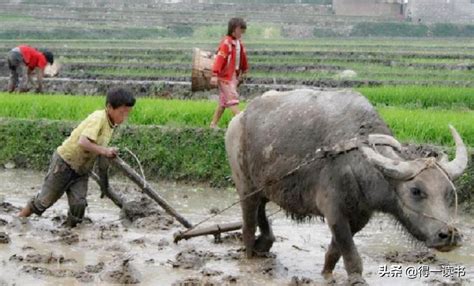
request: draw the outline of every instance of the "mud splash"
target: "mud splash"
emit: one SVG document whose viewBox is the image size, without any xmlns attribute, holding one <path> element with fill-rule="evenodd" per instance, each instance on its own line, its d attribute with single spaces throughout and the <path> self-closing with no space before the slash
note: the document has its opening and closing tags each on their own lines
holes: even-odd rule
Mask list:
<svg viewBox="0 0 474 286">
<path fill-rule="evenodd" d="M 272 217 L 274 230 L 277 239 L 269 255 L 264 258 L 249 260 L 244 258 L 240 232 L 223 234 L 218 242 L 211 236 L 194 238 L 176 245 L 172 243 L 173 233 L 184 229 L 125 181 L 113 181 L 114 188 L 120 189 L 127 198 L 126 208 L 121 212 L 111 202 L 99 198 L 99 189 L 91 181 L 88 200 L 87 222 L 72 230 L 61 227 L 67 212 L 67 201 L 64 197 L 52 208 L 39 217 L 34 216 L 27 220 L 20 220 L 15 217 L 17 210 L 40 188 L 44 174 L 29 171 L 0 170 L 0 237 L 9 237 L 9 243 L 0 244 L 0 285 L 98 284 L 183 285 L 321 285 L 326 283 L 319 273 L 323 266 L 325 250 L 330 240 L 330 233 L 324 223 L 296 224 L 287 219 L 283 214 Z M 443 285 L 468 285 L 474 281 L 474 250 L 471 239 L 474 234 L 473 217 L 462 217 L 460 227 L 466 240 L 463 247 L 449 253 L 434 253 L 424 249 L 414 250 L 418 245 L 407 245 L 408 240 L 400 239 L 400 231 L 396 230 L 391 220 L 384 216 L 377 216 L 355 239 L 364 264 L 364 276 L 371 285 Z M 233 190 L 217 190 L 177 185 L 169 183 L 153 186 L 189 220 L 196 222 L 208 216 L 210 212 L 224 208 L 238 198 Z M 389 268 L 399 266 L 403 269 L 425 266 L 433 270 L 428 277 L 410 278 L 404 273 L 399 277 L 381 277 L 380 268 Z M 436 271 L 447 265 L 453 267 L 462 266 L 466 269 L 463 277 L 444 277 Z M 232 222 L 240 219 L 240 208 L 236 206 L 215 219 L 213 223 Z M 347 277 L 341 260 L 335 271 L 336 285 L 344 285 Z M 269 212 L 278 209 L 271 204 Z"/>
</svg>

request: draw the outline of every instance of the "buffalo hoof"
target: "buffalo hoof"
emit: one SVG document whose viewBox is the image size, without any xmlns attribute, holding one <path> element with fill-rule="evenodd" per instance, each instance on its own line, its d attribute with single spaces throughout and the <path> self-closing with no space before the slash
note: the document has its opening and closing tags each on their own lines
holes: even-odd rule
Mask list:
<svg viewBox="0 0 474 286">
<path fill-rule="evenodd" d="M 260 235 L 255 241 L 253 247 L 246 247 L 245 253 L 247 259 L 256 258 L 268 258 L 273 256 L 269 254 L 269 250 L 270 250 L 275 240 L 273 236 L 266 236 Z"/>
<path fill-rule="evenodd" d="M 258 253 L 268 253 L 271 248 L 275 239 L 271 236 L 265 236 L 261 235 L 256 239 L 254 247 L 254 251 Z"/>
<path fill-rule="evenodd" d="M 245 254 L 247 259 L 267 258 L 275 258 L 276 256 L 275 254 L 268 252 L 261 252 L 257 251 L 254 249 L 250 250 L 252 251 L 247 251 L 246 249 Z"/>
<path fill-rule="evenodd" d="M 361 274 L 350 274 L 348 278 L 348 285 L 355 286 L 363 286 L 368 285 L 364 278 L 363 278 Z"/>
<path fill-rule="evenodd" d="M 336 281 L 334 277 L 332 272 L 323 272 L 322 275 L 325 281 L 326 285 L 335 285 L 336 283 Z"/>
<path fill-rule="evenodd" d="M 247 259 L 251 259 L 255 257 L 254 252 L 252 249 L 246 248 L 245 252 L 246 256 Z"/>
</svg>

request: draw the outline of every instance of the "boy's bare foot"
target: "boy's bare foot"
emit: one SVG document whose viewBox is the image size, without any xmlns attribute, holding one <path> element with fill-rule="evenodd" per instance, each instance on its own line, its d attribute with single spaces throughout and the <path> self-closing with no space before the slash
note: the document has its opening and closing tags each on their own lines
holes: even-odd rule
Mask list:
<svg viewBox="0 0 474 286">
<path fill-rule="evenodd" d="M 213 123 L 211 123 L 209 127 L 212 129 L 218 129 L 218 128 L 217 124 Z"/>
<path fill-rule="evenodd" d="M 26 206 L 18 213 L 18 217 L 29 217 L 32 213 L 32 209 L 31 211 L 30 207 Z"/>
</svg>

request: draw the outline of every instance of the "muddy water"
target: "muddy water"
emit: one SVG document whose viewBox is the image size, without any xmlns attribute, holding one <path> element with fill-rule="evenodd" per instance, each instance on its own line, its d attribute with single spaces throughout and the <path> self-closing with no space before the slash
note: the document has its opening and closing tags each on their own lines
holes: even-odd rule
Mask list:
<svg viewBox="0 0 474 286">
<path fill-rule="evenodd" d="M 272 217 L 274 230 L 277 240 L 272 249 L 270 257 L 250 260 L 243 258 L 242 245 L 238 235 L 223 235 L 223 242 L 216 244 L 212 236 L 194 238 L 175 245 L 172 241 L 173 233 L 183 228 L 176 222 L 171 223 L 166 215 L 155 215 L 137 219 L 134 223 L 125 222 L 119 218 L 119 210 L 108 200 L 99 198 L 99 191 L 94 182 L 90 183 L 87 217 L 91 220 L 71 231 L 60 226 L 67 212 L 67 201 L 64 197 L 41 217 L 35 217 L 22 221 L 15 218 L 16 206 L 22 206 L 40 187 L 43 177 L 42 173 L 17 170 L 0 170 L 0 177 L 0 211 L 0 285 L 77 285 L 81 284 L 100 285 L 119 283 L 140 283 L 144 285 L 185 285 L 199 285 L 207 282 L 219 285 L 324 285 L 325 281 L 319 273 L 323 265 L 325 249 L 330 240 L 330 233 L 326 225 L 318 220 L 308 223 L 296 224 L 280 213 Z M 386 216 L 376 216 L 355 238 L 364 266 L 364 276 L 370 285 L 474 285 L 474 217 L 460 216 L 460 226 L 465 238 L 464 246 L 449 253 L 428 252 L 418 244 L 411 242 Z M 222 209 L 237 199 L 234 190 L 215 190 L 167 183 L 153 185 L 184 217 L 195 223 L 208 216 L 213 208 Z M 241 219 L 238 205 L 214 219 L 213 222 L 231 222 Z M 113 186 L 129 194 L 130 200 L 138 198 L 136 188 L 127 181 L 113 181 Z M 347 277 L 341 260 L 335 270 L 336 285 L 344 285 Z M 416 268 L 425 267 L 428 271 L 426 277 L 411 279 L 408 274 L 412 266 Z M 2 231 L 9 237 L 9 243 L 2 243 Z M 396 277 L 381 277 L 384 266 L 389 274 Z M 278 210 L 276 206 L 270 205 L 268 213 Z M 397 267 L 401 267 L 402 275 L 397 275 Z M 461 269 L 461 273 L 450 273 L 454 269 Z"/>
</svg>

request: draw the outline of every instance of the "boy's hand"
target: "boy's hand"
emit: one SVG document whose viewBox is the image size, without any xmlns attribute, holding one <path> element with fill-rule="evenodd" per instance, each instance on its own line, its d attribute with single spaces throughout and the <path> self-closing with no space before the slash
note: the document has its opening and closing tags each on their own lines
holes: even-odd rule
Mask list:
<svg viewBox="0 0 474 286">
<path fill-rule="evenodd" d="M 115 147 L 108 147 L 110 148 L 105 147 L 102 155 L 108 158 L 113 158 L 117 156 L 118 154 L 119 149 Z"/>
<path fill-rule="evenodd" d="M 214 87 L 217 87 L 218 83 L 218 78 L 216 76 L 212 76 L 210 80 L 210 85 Z"/>
</svg>

